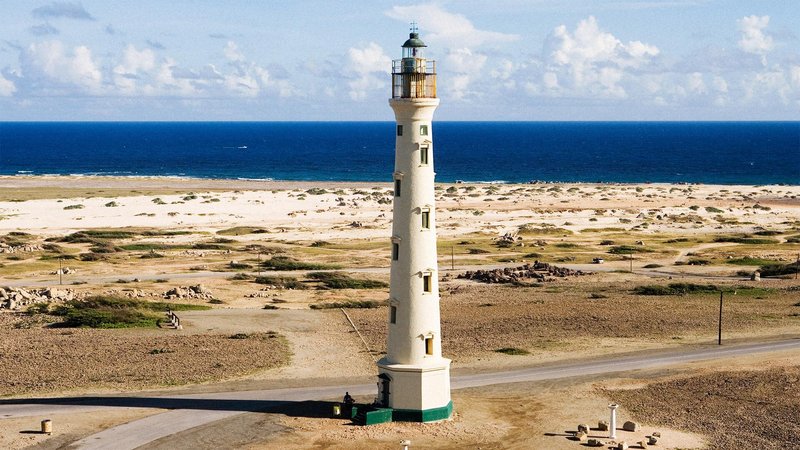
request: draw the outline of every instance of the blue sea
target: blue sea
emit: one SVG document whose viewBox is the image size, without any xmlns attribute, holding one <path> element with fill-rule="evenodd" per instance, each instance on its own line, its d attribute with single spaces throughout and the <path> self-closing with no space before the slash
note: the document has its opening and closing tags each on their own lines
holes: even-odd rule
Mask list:
<svg viewBox="0 0 800 450">
<path fill-rule="evenodd" d="M 433 122 L 435 168 L 438 182 L 501 182 L 556 181 L 565 182 L 679 182 L 729 184 L 800 184 L 800 122 Z M 368 181 L 389 181 L 393 170 L 394 122 L 173 122 L 132 123 L 34 122 L 30 123 L 0 122 L 0 175 L 52 174 L 65 175 L 166 176 L 241 179 Z"/>
</svg>

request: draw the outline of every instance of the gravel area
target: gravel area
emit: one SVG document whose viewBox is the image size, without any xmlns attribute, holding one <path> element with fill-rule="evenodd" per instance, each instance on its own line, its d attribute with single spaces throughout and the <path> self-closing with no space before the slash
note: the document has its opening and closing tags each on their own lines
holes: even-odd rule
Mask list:
<svg viewBox="0 0 800 450">
<path fill-rule="evenodd" d="M 168 329 L 121 329 L 115 330 L 46 328 L 27 322 L 16 315 L 0 313 L 0 362 L 0 395 L 42 394 L 91 388 L 96 389 L 126 390 L 204 382 L 235 377 L 288 364 L 289 350 L 285 339 L 275 333 L 251 333 L 234 340 L 227 334 L 184 334 L 180 331 Z M 14 328 L 22 325 L 32 327 L 27 329 Z"/>
<path fill-rule="evenodd" d="M 725 449 L 757 448 L 764 449 L 787 449 L 800 447 L 800 415 L 798 409 L 800 402 L 800 365 L 759 371 L 723 372 L 652 384 L 642 389 L 609 391 L 608 395 L 640 420 L 704 434 L 709 437 L 712 448 Z"/>
</svg>

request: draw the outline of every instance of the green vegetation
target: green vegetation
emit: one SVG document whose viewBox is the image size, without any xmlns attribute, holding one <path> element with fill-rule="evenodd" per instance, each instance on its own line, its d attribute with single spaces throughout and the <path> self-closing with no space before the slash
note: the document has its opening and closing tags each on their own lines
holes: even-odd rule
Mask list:
<svg viewBox="0 0 800 450">
<path fill-rule="evenodd" d="M 710 213 L 721 214 L 719 213 L 724 213 L 724 211 L 718 208 L 710 206 L 706 207 L 705 206 L 705 210 Z"/>
<path fill-rule="evenodd" d="M 750 257 L 745 257 L 727 260 L 726 263 L 735 265 L 756 266 L 764 266 L 777 264 L 776 261 L 759 258 Z"/>
<path fill-rule="evenodd" d="M 506 347 L 494 350 L 494 351 L 498 353 L 502 353 L 508 355 L 529 355 L 527 354 L 531 353 L 524 349 L 513 347 Z"/>
<path fill-rule="evenodd" d="M 632 291 L 633 294 L 658 296 L 669 295 L 709 294 L 720 293 L 718 292 L 733 293 L 741 295 L 761 295 L 771 293 L 774 289 L 749 286 L 744 285 L 734 286 L 719 286 L 711 284 L 704 285 L 691 283 L 671 283 L 667 285 L 644 285 L 635 287 Z"/>
<path fill-rule="evenodd" d="M 106 207 L 117 207 L 120 205 L 117 202 L 113 201 L 112 201 L 105 204 L 103 205 Z"/>
<path fill-rule="evenodd" d="M 521 234 L 558 234 L 567 235 L 572 234 L 572 231 L 562 228 L 557 227 L 554 225 L 546 223 L 536 224 L 529 223 L 519 226 L 518 231 Z"/>
<path fill-rule="evenodd" d="M 80 204 L 73 204 L 75 205 L 70 205 L 66 206 L 62 209 L 67 210 L 83 209 L 84 207 L 84 205 Z"/>
<path fill-rule="evenodd" d="M 352 278 L 346 274 L 339 272 L 313 272 L 306 275 L 311 279 L 319 281 L 328 289 L 376 289 L 389 287 L 387 283 L 379 280 L 363 279 L 358 279 Z"/>
<path fill-rule="evenodd" d="M 367 300 L 363 300 L 359 301 L 353 301 L 339 302 L 315 304 L 309 305 L 310 309 L 337 309 L 341 308 L 354 309 L 367 309 L 376 308 L 382 305 L 383 302 Z"/>
<path fill-rule="evenodd" d="M 779 276 L 794 275 L 800 271 L 800 265 L 796 262 L 792 263 L 786 264 L 777 264 L 765 265 L 759 268 L 762 277 L 774 277 Z"/>
<path fill-rule="evenodd" d="M 617 245 L 619 246 L 614 246 L 609 249 L 607 253 L 614 254 L 622 254 L 645 253 L 652 253 L 653 251 L 642 246 L 622 245 Z"/>
<path fill-rule="evenodd" d="M 135 237 L 135 233 L 129 231 L 113 230 L 105 230 L 100 229 L 96 230 L 83 230 L 68 235 L 61 238 L 56 238 L 54 241 L 68 243 L 91 243 L 93 244 L 103 239 L 127 239 Z"/>
<path fill-rule="evenodd" d="M 286 289 L 300 289 L 298 290 L 308 289 L 308 286 L 295 278 L 290 277 L 270 276 L 261 276 L 255 278 L 254 282 L 260 284 Z"/>
<path fill-rule="evenodd" d="M 262 228 L 252 227 L 234 227 L 232 228 L 225 228 L 227 229 L 217 231 L 217 234 L 224 236 L 240 236 L 246 234 L 262 234 L 268 231 Z"/>
<path fill-rule="evenodd" d="M 652 263 L 644 266 L 642 267 L 648 269 L 659 268 L 664 267 L 660 264 Z"/>
<path fill-rule="evenodd" d="M 174 311 L 211 309 L 207 306 L 165 303 L 161 302 L 150 302 L 122 297 L 108 296 L 92 296 L 82 301 L 74 300 L 66 303 L 53 309 L 52 314 L 62 318 L 62 322 L 56 325 L 62 327 L 117 328 L 146 327 L 157 327 L 163 317 L 163 311 L 170 309 Z"/>
<path fill-rule="evenodd" d="M 746 235 L 739 236 L 719 236 L 714 238 L 714 242 L 723 243 L 729 242 L 733 243 L 748 244 L 758 245 L 767 244 L 776 244 L 779 242 L 775 239 L 763 238 L 757 238 Z"/>
<path fill-rule="evenodd" d="M 338 269 L 340 266 L 328 264 L 301 262 L 287 256 L 273 256 L 272 258 L 263 262 L 262 266 L 267 269 L 281 271 L 304 270 L 319 270 Z"/>
</svg>

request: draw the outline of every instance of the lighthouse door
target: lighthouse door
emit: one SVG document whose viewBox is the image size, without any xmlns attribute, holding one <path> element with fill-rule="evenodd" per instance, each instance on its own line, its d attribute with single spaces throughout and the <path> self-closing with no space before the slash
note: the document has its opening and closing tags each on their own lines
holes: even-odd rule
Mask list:
<svg viewBox="0 0 800 450">
<path fill-rule="evenodd" d="M 391 380 L 388 375 L 383 374 L 379 375 L 380 390 L 379 394 L 380 400 L 381 405 L 385 407 L 389 407 L 390 385 Z"/>
</svg>

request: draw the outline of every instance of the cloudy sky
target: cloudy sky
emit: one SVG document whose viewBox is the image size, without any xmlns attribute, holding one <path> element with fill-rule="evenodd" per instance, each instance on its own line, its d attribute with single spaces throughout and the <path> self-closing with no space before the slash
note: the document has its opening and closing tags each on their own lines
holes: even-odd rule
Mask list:
<svg viewBox="0 0 800 450">
<path fill-rule="evenodd" d="M 311 0 L 304 1 L 106 0 L 63 1 L 1 0 L 0 5 L 0 120 L 394 120 L 388 104 L 390 60 L 398 57 L 411 20 L 418 22 L 422 39 L 429 45 L 427 56 L 437 60 L 441 105 L 436 115 L 438 120 L 800 120 L 800 0 L 461 0 L 426 2 Z"/>
</svg>

